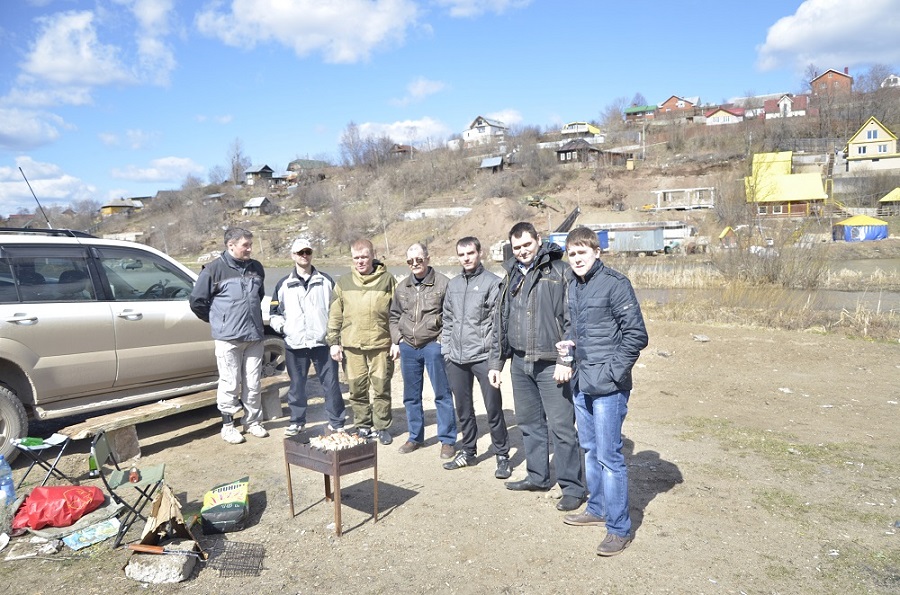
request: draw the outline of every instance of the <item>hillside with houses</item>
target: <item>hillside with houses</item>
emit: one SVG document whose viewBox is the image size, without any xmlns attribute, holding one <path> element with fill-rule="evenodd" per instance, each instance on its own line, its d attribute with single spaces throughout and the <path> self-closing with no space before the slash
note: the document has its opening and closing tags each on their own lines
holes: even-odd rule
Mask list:
<svg viewBox="0 0 900 595">
<path fill-rule="evenodd" d="M 352 238 L 370 236 L 384 255 L 401 251 L 411 240 L 449 246 L 455 237 L 476 232 L 487 246 L 500 241 L 511 223 L 527 218 L 546 234 L 554 231 L 577 209 L 577 223 L 606 226 L 676 221 L 696 230 L 697 239 L 665 247 L 683 249 L 727 245 L 728 230 L 748 236 L 737 241 L 752 244 L 768 238 L 828 237 L 835 223 L 853 216 L 878 218 L 897 233 L 900 204 L 900 77 L 869 72 L 856 85 L 848 70 L 828 70 L 810 79 L 807 93 L 781 93 L 736 98 L 716 105 L 691 96 L 673 95 L 655 104 L 626 106 L 601 122 L 581 119 L 551 130 L 510 126 L 481 114 L 443 146 L 426 147 L 398 144 L 387 138 L 362 138 L 349 129 L 341 144 L 341 165 L 306 158 L 278 163 L 253 163 L 244 155 L 232 163 L 232 176 L 209 185 L 191 177 L 178 190 L 161 190 L 152 196 L 123 197 L 85 208 L 54 209 L 51 224 L 146 243 L 187 260 L 218 248 L 222 227 L 241 224 L 257 231 L 266 257 L 284 256 L 284 249 L 294 237 L 306 237 L 325 254 L 341 255 Z M 10 227 L 45 226 L 38 211 L 12 214 L 2 224 Z"/>
</svg>

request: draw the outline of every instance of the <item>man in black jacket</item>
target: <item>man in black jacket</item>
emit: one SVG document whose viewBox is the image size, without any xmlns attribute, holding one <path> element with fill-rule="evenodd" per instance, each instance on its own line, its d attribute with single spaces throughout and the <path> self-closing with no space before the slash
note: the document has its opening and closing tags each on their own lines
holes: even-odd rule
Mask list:
<svg viewBox="0 0 900 595">
<path fill-rule="evenodd" d="M 565 512 L 577 509 L 585 499 L 581 452 L 575 428 L 575 414 L 571 391 L 567 382 L 558 382 L 554 376 L 559 368 L 571 375 L 571 363 L 558 355 L 556 343 L 564 338 L 569 326 L 566 298 L 565 275 L 569 267 L 562 260 L 562 249 L 554 244 L 544 243 L 531 223 L 519 222 L 510 230 L 509 237 L 514 257 L 503 264 L 508 273 L 502 282 L 489 360 L 489 377 L 491 384 L 499 388 L 501 371 L 507 358 L 511 360 L 511 376 L 517 425 L 522 431 L 526 457 L 527 475 L 525 479 L 505 483 L 508 489 L 516 491 L 547 491 L 552 487 L 549 460 L 549 439 L 553 440 L 556 477 L 563 494 L 556 508 Z"/>
</svg>

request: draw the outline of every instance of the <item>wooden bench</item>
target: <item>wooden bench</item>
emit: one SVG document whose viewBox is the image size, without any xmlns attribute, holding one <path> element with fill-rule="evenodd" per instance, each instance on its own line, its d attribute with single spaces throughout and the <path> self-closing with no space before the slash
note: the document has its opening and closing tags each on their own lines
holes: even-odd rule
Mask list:
<svg viewBox="0 0 900 595">
<path fill-rule="evenodd" d="M 106 430 L 118 460 L 123 461 L 141 455 L 136 428 L 137 424 L 159 419 L 180 413 L 216 404 L 216 389 L 208 390 L 138 406 L 120 411 L 91 418 L 64 428 L 57 431 L 73 440 L 90 439 L 102 430 Z M 286 375 L 263 378 L 261 383 L 263 418 L 270 419 L 281 416 L 281 393 L 290 383 Z"/>
</svg>

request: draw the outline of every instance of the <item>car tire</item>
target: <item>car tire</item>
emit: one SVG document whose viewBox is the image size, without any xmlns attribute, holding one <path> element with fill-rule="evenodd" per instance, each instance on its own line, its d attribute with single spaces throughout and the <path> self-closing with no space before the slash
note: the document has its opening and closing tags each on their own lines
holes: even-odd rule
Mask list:
<svg viewBox="0 0 900 595">
<path fill-rule="evenodd" d="M 262 366 L 262 378 L 281 375 L 285 373 L 286 369 L 285 347 L 283 339 L 279 336 L 274 334 L 266 334 L 263 343 L 264 350 Z"/>
<path fill-rule="evenodd" d="M 14 392 L 6 386 L 0 385 L 0 453 L 9 462 L 13 461 L 18 454 L 18 450 L 10 441 L 27 436 L 28 426 L 27 414 L 22 404 Z"/>
</svg>

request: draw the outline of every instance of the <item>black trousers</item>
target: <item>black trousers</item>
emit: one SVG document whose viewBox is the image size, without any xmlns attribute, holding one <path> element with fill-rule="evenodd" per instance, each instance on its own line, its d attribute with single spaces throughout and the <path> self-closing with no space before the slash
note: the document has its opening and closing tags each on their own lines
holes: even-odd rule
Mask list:
<svg viewBox="0 0 900 595">
<path fill-rule="evenodd" d="M 487 360 L 481 362 L 461 364 L 450 361 L 445 364 L 446 372 L 455 403 L 461 437 L 459 443 L 460 449 L 472 455 L 476 455 L 477 425 L 473 399 L 473 390 L 474 380 L 477 379 L 480 386 L 487 414 L 489 429 L 495 454 L 505 456 L 509 454 L 508 432 L 502 406 L 502 396 L 500 390 L 492 386 L 488 380 Z"/>
</svg>

